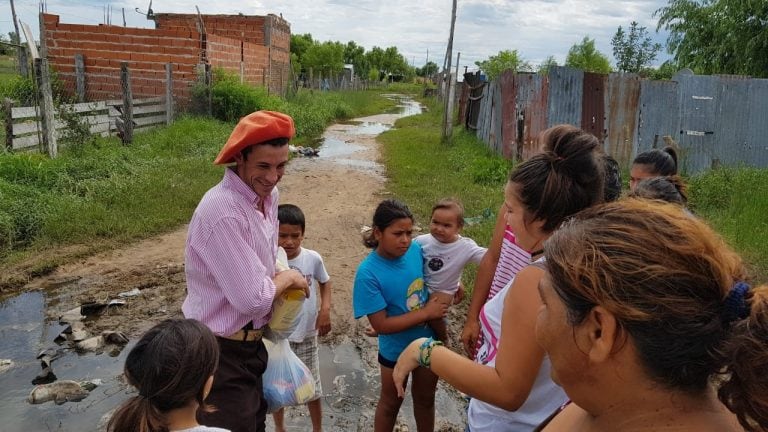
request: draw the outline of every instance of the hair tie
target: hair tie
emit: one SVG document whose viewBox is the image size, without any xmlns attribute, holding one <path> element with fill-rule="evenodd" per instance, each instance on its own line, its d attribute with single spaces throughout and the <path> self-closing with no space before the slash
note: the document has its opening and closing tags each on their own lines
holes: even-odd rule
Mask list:
<svg viewBox="0 0 768 432">
<path fill-rule="evenodd" d="M 751 287 L 746 282 L 740 281 L 735 284 L 730 290 L 723 303 L 722 319 L 725 324 L 729 324 L 737 320 L 744 319 L 748 317 L 750 313 L 750 307 L 747 301 L 747 295 Z"/>
<path fill-rule="evenodd" d="M 364 224 L 361 228 L 360 233 L 363 235 L 367 235 L 373 231 L 373 228 L 369 226 L 365 225 Z"/>
</svg>

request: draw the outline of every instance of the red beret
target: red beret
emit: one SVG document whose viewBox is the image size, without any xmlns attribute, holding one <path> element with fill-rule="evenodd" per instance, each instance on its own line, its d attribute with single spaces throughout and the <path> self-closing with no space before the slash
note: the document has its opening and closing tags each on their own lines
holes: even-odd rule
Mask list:
<svg viewBox="0 0 768 432">
<path fill-rule="evenodd" d="M 245 148 L 253 145 L 280 138 L 292 138 L 295 133 L 294 123 L 291 117 L 283 113 L 270 111 L 256 111 L 242 118 L 235 127 L 227 141 L 216 158 L 213 164 L 226 164 L 235 162 L 234 156 Z"/>
</svg>

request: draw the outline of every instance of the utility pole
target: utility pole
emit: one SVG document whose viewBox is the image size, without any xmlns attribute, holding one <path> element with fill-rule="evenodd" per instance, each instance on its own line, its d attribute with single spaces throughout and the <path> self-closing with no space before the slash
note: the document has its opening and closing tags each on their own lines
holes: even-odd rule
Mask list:
<svg viewBox="0 0 768 432">
<path fill-rule="evenodd" d="M 447 142 L 451 135 L 452 131 L 452 126 L 451 122 L 452 114 L 452 104 L 450 99 L 451 88 L 454 84 L 455 79 L 452 79 L 451 69 L 452 51 L 455 25 L 457 5 L 457 0 L 453 0 L 452 13 L 450 32 L 446 56 L 446 66 L 444 70 L 444 80 L 446 80 L 445 93 L 443 96 L 445 104 L 444 107 L 445 110 L 443 120 L 442 141 Z"/>
<path fill-rule="evenodd" d="M 17 61 L 18 65 L 17 65 L 19 74 L 25 77 L 28 75 L 27 62 L 27 58 L 25 49 L 21 46 L 16 46 Z M 19 28 L 15 8 L 14 0 L 10 0 L 10 4 L 12 13 L 12 18 L 17 39 L 16 43 L 15 41 L 10 41 L 18 45 L 22 45 L 21 41 Z"/>
</svg>

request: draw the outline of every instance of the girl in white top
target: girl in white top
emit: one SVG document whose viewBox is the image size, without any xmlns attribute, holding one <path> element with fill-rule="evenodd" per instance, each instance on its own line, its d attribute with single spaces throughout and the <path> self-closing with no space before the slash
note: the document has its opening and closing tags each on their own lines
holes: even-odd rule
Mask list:
<svg viewBox="0 0 768 432">
<path fill-rule="evenodd" d="M 431 339 L 420 338 L 411 343 L 401 354 L 393 374 L 395 386 L 402 392 L 407 374 L 418 366 L 430 367 L 433 372 L 450 384 L 473 398 L 468 414 L 469 430 L 473 432 L 496 431 L 531 431 L 565 400 L 565 394 L 553 384 L 549 375 L 549 363 L 542 348 L 536 342 L 534 327 L 541 302 L 537 289 L 544 272 L 540 267 L 543 244 L 564 220 L 579 211 L 602 201 L 604 180 L 599 142 L 596 137 L 570 125 L 559 125 L 544 131 L 541 137 L 545 151 L 518 165 L 511 174 L 504 191 L 505 220 L 515 234 L 517 243 L 525 250 L 532 250 L 532 259 L 540 263 L 523 268 L 508 285 L 488 303 L 482 313 L 485 341 L 478 354 L 476 362 L 453 352 Z"/>
<path fill-rule="evenodd" d="M 124 373 L 127 381 L 138 390 L 138 394 L 124 402 L 115 412 L 107 424 L 107 432 L 229 432 L 225 429 L 202 426 L 196 421 L 197 410 L 211 410 L 205 404 L 205 400 L 212 386 L 214 373 L 218 365 L 219 355 L 218 343 L 213 333 L 204 324 L 192 319 L 169 319 L 158 324 L 145 333 L 127 355 Z"/>
</svg>

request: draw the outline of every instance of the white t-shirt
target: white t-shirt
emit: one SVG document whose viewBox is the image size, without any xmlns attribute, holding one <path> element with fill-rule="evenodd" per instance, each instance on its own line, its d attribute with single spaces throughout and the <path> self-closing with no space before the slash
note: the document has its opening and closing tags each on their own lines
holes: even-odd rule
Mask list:
<svg viewBox="0 0 768 432">
<path fill-rule="evenodd" d="M 316 282 L 325 283 L 330 279 L 325 267 L 321 256 L 315 251 L 300 247 L 300 251 L 296 258 L 288 260 L 288 266 L 292 269 L 299 271 L 306 279 L 310 287 L 310 295 L 304 302 L 299 317 L 299 323 L 296 329 L 287 339 L 292 342 L 300 342 L 309 337 L 317 334 L 316 325 L 316 320 L 318 316 L 318 310 L 320 303 L 318 299 L 320 293 Z"/>
<path fill-rule="evenodd" d="M 230 429 L 224 429 L 216 427 L 212 427 L 201 425 L 181 430 L 174 430 L 170 432 L 230 432 Z"/>
<path fill-rule="evenodd" d="M 465 237 L 459 236 L 457 240 L 451 243 L 443 243 L 436 239 L 430 234 L 419 235 L 413 240 L 422 246 L 423 267 L 425 282 L 430 292 L 443 292 L 449 294 L 455 294 L 457 290 L 462 271 L 468 262 L 479 263 L 488 249 L 478 246 L 474 240 Z"/>
<path fill-rule="evenodd" d="M 469 428 L 471 432 L 513 432 L 532 431 L 553 412 L 568 400 L 565 391 L 551 380 L 550 373 L 551 366 L 549 358 L 545 356 L 527 399 L 517 411 L 508 411 L 474 398 L 469 402 L 468 417 Z M 484 341 L 477 353 L 475 362 L 494 367 L 501 334 L 501 323 L 505 298 L 514 280 L 514 277 L 501 291 L 484 305 L 480 314 L 481 331 L 484 337 Z M 540 258 L 537 262 L 543 262 L 544 258 Z"/>
</svg>

